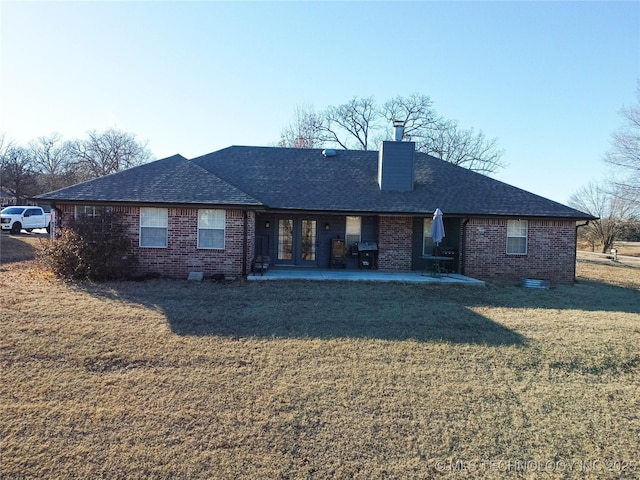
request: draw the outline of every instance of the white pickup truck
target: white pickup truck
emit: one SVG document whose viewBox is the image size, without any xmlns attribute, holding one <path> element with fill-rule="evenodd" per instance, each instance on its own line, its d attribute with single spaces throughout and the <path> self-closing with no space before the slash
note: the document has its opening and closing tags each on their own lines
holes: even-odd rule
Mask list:
<svg viewBox="0 0 640 480">
<path fill-rule="evenodd" d="M 0 211 L 0 228 L 3 232 L 8 231 L 13 234 L 19 234 L 22 229 L 30 233 L 33 229 L 42 228 L 46 228 L 50 233 L 51 214 L 45 212 L 41 207 L 29 206 L 11 206 L 5 208 Z"/>
</svg>

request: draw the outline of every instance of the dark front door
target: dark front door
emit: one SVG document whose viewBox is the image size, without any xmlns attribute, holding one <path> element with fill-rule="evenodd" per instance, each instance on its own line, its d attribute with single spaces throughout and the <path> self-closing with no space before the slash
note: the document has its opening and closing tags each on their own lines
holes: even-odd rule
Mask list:
<svg viewBox="0 0 640 480">
<path fill-rule="evenodd" d="M 298 260 L 300 264 L 309 265 L 317 265 L 317 223 L 315 220 L 303 219 L 301 222 L 300 247 Z"/>
<path fill-rule="evenodd" d="M 277 263 L 284 264 L 294 264 L 293 241 L 294 223 L 294 219 L 279 219 L 278 223 L 277 240 Z"/>
<path fill-rule="evenodd" d="M 277 264 L 301 265 L 310 266 L 317 265 L 317 249 L 318 245 L 317 234 L 317 221 L 310 219 L 282 218 L 278 219 L 277 242 Z"/>
</svg>

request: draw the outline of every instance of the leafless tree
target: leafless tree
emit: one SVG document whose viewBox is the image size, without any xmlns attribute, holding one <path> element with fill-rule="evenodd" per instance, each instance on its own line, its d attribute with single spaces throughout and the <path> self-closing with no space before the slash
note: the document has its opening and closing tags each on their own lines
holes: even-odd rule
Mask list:
<svg viewBox="0 0 640 480">
<path fill-rule="evenodd" d="M 0 133 L 0 160 L 1 162 L 4 157 L 5 152 L 13 146 L 14 142 L 10 140 L 8 140 L 5 133 L 3 132 L 4 133 Z"/>
<path fill-rule="evenodd" d="M 584 236 L 593 246 L 601 244 L 603 253 L 609 252 L 615 241 L 621 234 L 630 220 L 635 220 L 638 216 L 638 209 L 636 204 L 629 200 L 629 196 L 622 191 L 613 192 L 607 185 L 600 185 L 591 183 L 575 192 L 570 198 L 568 205 L 599 218 L 592 221 L 586 226 L 582 227 Z"/>
<path fill-rule="evenodd" d="M 438 124 L 429 129 L 417 145 L 418 150 L 459 166 L 484 174 L 493 174 L 506 165 L 502 160 L 503 151 L 499 148 L 497 139 L 487 139 L 482 131 L 476 132 L 472 129 L 461 129 L 456 121 L 441 120 Z"/>
<path fill-rule="evenodd" d="M 386 102 L 382 108 L 382 113 L 389 126 L 394 121 L 402 121 L 404 126 L 403 133 L 403 138 L 418 142 L 426 136 L 430 130 L 434 129 L 438 125 L 439 119 L 438 115 L 433 106 L 433 102 L 428 96 L 419 94 L 413 94 L 407 97 L 398 96 Z"/>
<path fill-rule="evenodd" d="M 327 139 L 336 143 L 345 149 L 349 149 L 350 141 L 356 140 L 357 149 L 368 150 L 369 148 L 370 133 L 376 128 L 377 122 L 381 117 L 381 113 L 377 108 L 373 97 L 362 98 L 354 97 L 348 102 L 336 107 L 328 107 L 324 113 L 324 123 L 323 128 Z"/>
<path fill-rule="evenodd" d="M 7 153 L 13 146 L 13 142 L 7 139 L 6 135 L 3 131 L 0 135 L 0 191 L 5 191 L 6 189 L 4 185 L 6 182 L 6 180 L 3 181 L 5 174 L 5 166 L 7 163 L 8 158 Z"/>
<path fill-rule="evenodd" d="M 29 148 L 33 163 L 34 168 L 39 172 L 42 187 L 44 191 L 50 191 L 67 186 L 73 182 L 73 173 L 71 169 L 70 144 L 64 141 L 62 136 L 58 133 L 54 133 L 47 137 L 43 136 L 29 143 Z"/>
<path fill-rule="evenodd" d="M 636 89 L 636 104 L 629 107 L 623 107 L 620 112 L 623 122 L 623 126 L 612 134 L 611 147 L 610 151 L 605 155 L 605 161 L 619 169 L 625 179 L 616 183 L 621 186 L 626 187 L 633 195 L 636 202 L 640 202 L 640 80 L 639 78 Z"/>
<path fill-rule="evenodd" d="M 17 146 L 11 145 L 3 150 L 0 159 L 0 189 L 4 190 L 16 198 L 17 202 L 21 203 L 28 198 L 38 193 L 38 188 L 36 178 L 36 173 L 33 167 L 32 157 L 27 149 Z"/>
<path fill-rule="evenodd" d="M 294 120 L 282 130 L 280 140 L 277 145 L 281 147 L 302 148 L 321 148 L 326 140 L 325 130 L 322 117 L 314 111 L 312 107 L 308 106 L 297 106 L 294 112 Z"/>
<path fill-rule="evenodd" d="M 487 139 L 482 131 L 476 133 L 473 129 L 465 130 L 460 128 L 457 122 L 441 118 L 434 109 L 432 100 L 428 96 L 416 93 L 407 97 L 397 96 L 378 107 L 373 97 L 355 97 L 345 104 L 336 107 L 331 106 L 318 115 L 311 111 L 296 109 L 294 122 L 283 131 L 279 145 L 306 148 L 316 148 L 327 145 L 336 145 L 343 149 L 354 148 L 367 150 L 390 138 L 392 121 L 402 121 L 404 125 L 404 138 L 415 142 L 417 150 L 437 157 L 460 166 L 485 174 L 495 173 L 506 164 L 501 160 L 503 152 L 499 147 L 497 139 Z"/>
<path fill-rule="evenodd" d="M 71 142 L 71 153 L 75 163 L 87 174 L 85 179 L 96 178 L 117 172 L 145 163 L 151 159 L 151 154 L 145 145 L 137 142 L 134 134 L 112 129 L 102 132 L 92 131 L 88 132 L 88 138 Z"/>
</svg>

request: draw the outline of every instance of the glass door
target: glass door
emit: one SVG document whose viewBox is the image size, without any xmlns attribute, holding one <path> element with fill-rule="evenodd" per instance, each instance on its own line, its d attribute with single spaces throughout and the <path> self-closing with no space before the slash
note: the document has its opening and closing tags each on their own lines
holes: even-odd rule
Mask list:
<svg viewBox="0 0 640 480">
<path fill-rule="evenodd" d="M 277 259 L 279 263 L 293 263 L 293 231 L 294 223 L 293 219 L 279 219 L 278 224 L 277 249 Z"/>
<path fill-rule="evenodd" d="M 278 219 L 277 240 L 277 263 L 281 264 L 304 265 L 306 266 L 317 265 L 317 250 L 318 246 L 317 235 L 317 220 L 294 218 L 282 218 Z"/>
<path fill-rule="evenodd" d="M 317 233 L 317 221 L 304 219 L 301 222 L 300 250 L 299 261 L 302 264 L 307 264 L 316 263 Z"/>
</svg>

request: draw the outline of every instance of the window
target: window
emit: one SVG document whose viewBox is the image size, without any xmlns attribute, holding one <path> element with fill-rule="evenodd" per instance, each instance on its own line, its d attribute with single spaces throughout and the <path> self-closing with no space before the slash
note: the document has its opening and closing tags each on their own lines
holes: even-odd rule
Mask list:
<svg viewBox="0 0 640 480">
<path fill-rule="evenodd" d="M 106 207 L 102 206 L 86 205 L 75 205 L 74 210 L 74 216 L 76 219 L 83 216 L 90 218 L 100 217 L 106 213 L 109 213 L 110 209 Z"/>
<path fill-rule="evenodd" d="M 84 216 L 91 217 L 97 217 L 98 213 L 96 211 L 96 207 L 93 205 L 76 205 L 74 208 L 74 217 L 76 218 Z"/>
<path fill-rule="evenodd" d="M 528 221 L 524 220 L 508 220 L 507 225 L 507 254 L 527 254 L 527 241 Z"/>
<path fill-rule="evenodd" d="M 165 208 L 140 208 L 140 247 L 167 248 L 168 227 L 168 210 Z"/>
<path fill-rule="evenodd" d="M 226 214 L 225 210 L 204 209 L 198 211 L 198 248 L 203 249 L 224 249 L 225 245 L 225 220 Z"/>
<path fill-rule="evenodd" d="M 25 217 L 34 216 L 42 216 L 42 210 L 38 208 L 34 209 L 27 209 L 24 214 Z"/>
<path fill-rule="evenodd" d="M 427 218 L 424 218 L 423 225 L 423 255 L 433 255 L 434 251 L 434 243 L 431 236 L 431 232 L 433 219 L 431 217 Z"/>
<path fill-rule="evenodd" d="M 357 216 L 346 216 L 346 228 L 345 237 L 347 249 L 350 249 L 354 243 L 361 241 L 361 217 Z"/>
</svg>

